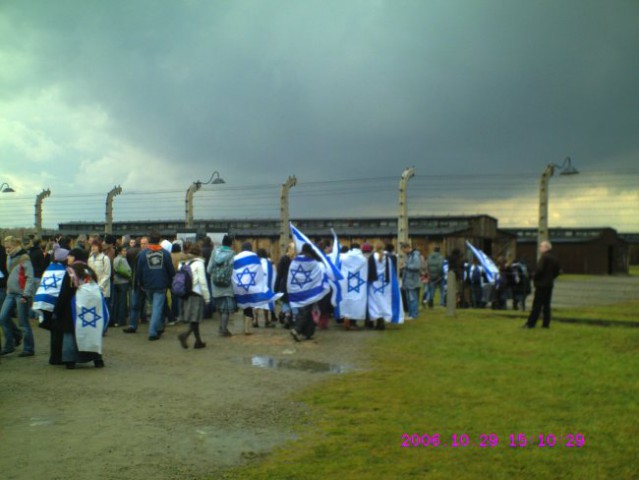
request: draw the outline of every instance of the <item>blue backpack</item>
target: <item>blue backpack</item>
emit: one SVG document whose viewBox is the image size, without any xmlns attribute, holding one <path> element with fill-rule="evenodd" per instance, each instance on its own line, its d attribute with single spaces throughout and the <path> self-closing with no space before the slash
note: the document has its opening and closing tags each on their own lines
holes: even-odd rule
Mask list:
<svg viewBox="0 0 639 480">
<path fill-rule="evenodd" d="M 171 288 L 171 292 L 173 296 L 181 298 L 186 298 L 192 293 L 193 281 L 192 271 L 190 266 L 190 262 L 184 262 L 173 278 Z"/>
</svg>

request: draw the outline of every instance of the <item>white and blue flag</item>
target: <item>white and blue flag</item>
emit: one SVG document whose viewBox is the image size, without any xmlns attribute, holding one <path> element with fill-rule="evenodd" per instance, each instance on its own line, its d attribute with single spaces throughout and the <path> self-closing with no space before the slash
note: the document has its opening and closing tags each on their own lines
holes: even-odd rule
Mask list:
<svg viewBox="0 0 639 480">
<path fill-rule="evenodd" d="M 322 261 L 326 268 L 326 273 L 331 281 L 338 281 L 343 278 L 339 270 L 330 258 L 320 249 L 305 235 L 290 222 L 290 227 L 293 239 L 295 243 L 297 253 L 301 252 L 304 243 L 308 243 Z"/>
<path fill-rule="evenodd" d="M 342 316 L 335 318 L 346 318 L 354 320 L 362 320 L 366 318 L 367 308 L 368 286 L 368 260 L 363 254 L 360 249 L 351 249 L 341 257 L 341 269 L 344 279 L 339 282 L 339 286 L 342 298 L 339 304 L 339 310 Z"/>
<path fill-rule="evenodd" d="M 274 268 L 272 263 L 269 259 L 265 258 L 260 258 L 262 269 L 264 273 L 266 283 L 272 292 L 275 290 L 275 275 Z M 265 309 L 275 312 L 275 302 L 274 300 L 258 306 L 255 308 Z"/>
<path fill-rule="evenodd" d="M 466 241 L 466 245 L 469 247 L 484 269 L 487 278 L 489 283 L 494 283 L 499 275 L 499 269 L 491 259 L 481 250 L 473 246 L 470 242 Z"/>
<path fill-rule="evenodd" d="M 374 259 L 377 275 L 377 280 L 368 284 L 368 306 L 369 318 L 374 321 L 382 317 L 388 323 L 392 323 L 399 324 L 404 323 L 404 313 L 399 284 L 399 280 L 393 264 L 389 257 L 384 254 L 380 256 L 378 253 L 374 253 Z"/>
<path fill-rule="evenodd" d="M 51 263 L 44 272 L 39 286 L 34 297 L 33 310 L 37 310 L 53 312 L 56 302 L 61 290 L 62 282 L 66 272 L 65 266 L 59 263 Z"/>
<path fill-rule="evenodd" d="M 315 259 L 300 255 L 293 259 L 290 266 L 287 281 L 287 286 L 288 296 L 291 307 L 298 308 L 310 305 L 320 300 L 329 292 L 330 288 L 328 278 L 324 264 L 319 262 Z"/>
<path fill-rule="evenodd" d="M 74 300 L 72 303 L 72 314 L 74 321 L 75 331 L 75 335 L 78 351 L 85 352 L 89 352 L 102 353 L 102 341 L 103 333 L 108 325 L 109 321 L 109 313 L 107 307 L 106 302 L 98 284 L 94 282 L 80 284 L 76 292 Z"/>
<path fill-rule="evenodd" d="M 232 282 L 233 290 L 237 304 L 241 308 L 255 307 L 264 308 L 264 304 L 267 304 L 280 298 L 282 293 L 275 294 L 267 282 L 267 277 L 264 272 L 260 258 L 255 253 L 248 251 L 244 251 L 234 257 L 233 266 Z"/>
<path fill-rule="evenodd" d="M 340 306 L 342 301 L 343 295 L 341 284 L 341 281 L 337 280 L 329 280 L 331 288 L 331 303 L 334 308 L 334 318 L 342 318 L 341 308 Z M 337 267 L 338 271 L 342 272 L 341 259 L 340 253 L 341 247 L 338 237 L 334 229 L 330 228 L 333 235 L 333 240 L 332 249 L 329 257 L 332 263 Z"/>
</svg>

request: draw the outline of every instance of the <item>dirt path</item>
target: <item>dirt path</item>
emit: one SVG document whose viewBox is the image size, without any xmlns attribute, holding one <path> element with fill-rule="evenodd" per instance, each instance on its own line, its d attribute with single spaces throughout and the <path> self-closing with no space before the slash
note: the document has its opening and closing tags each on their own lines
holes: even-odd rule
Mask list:
<svg viewBox="0 0 639 480">
<path fill-rule="evenodd" d="M 224 469 L 260 455 L 292 437 L 291 427 L 304 416 L 304 406 L 288 400 L 289 394 L 344 370 L 367 368 L 362 346 L 379 332 L 344 332 L 335 328 L 316 334 L 316 340 L 300 343 L 293 342 L 287 330 L 258 328 L 252 336 L 236 335 L 228 339 L 217 337 L 217 320 L 203 323 L 203 336 L 209 347 L 202 350 L 183 350 L 176 339 L 183 326 L 169 327 L 161 341 L 148 342 L 144 324 L 137 334 L 127 335 L 116 329 L 109 331 L 104 347 L 106 368 L 100 371 L 86 364 L 73 371 L 48 364 L 48 332 L 35 328 L 37 354 L 34 358 L 3 357 L 0 366 L 0 476 L 4 479 L 189 479 L 213 478 Z M 240 331 L 241 320 L 237 317 L 233 331 Z"/>
</svg>

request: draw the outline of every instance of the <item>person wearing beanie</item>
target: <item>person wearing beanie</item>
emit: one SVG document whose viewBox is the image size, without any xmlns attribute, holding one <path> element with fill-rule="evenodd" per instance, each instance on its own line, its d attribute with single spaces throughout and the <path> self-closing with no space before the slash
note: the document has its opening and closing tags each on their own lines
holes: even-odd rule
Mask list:
<svg viewBox="0 0 639 480">
<path fill-rule="evenodd" d="M 52 254 L 52 261 L 44 272 L 39 286 L 34 297 L 33 310 L 41 312 L 42 317 L 40 322 L 39 327 L 50 331 L 50 349 L 49 364 L 54 365 L 60 365 L 64 362 L 62 360 L 63 338 L 63 330 L 54 324 L 52 317 L 55 306 L 59 297 L 62 285 L 66 272 L 66 266 L 69 250 L 62 248 L 57 243 L 53 245 Z"/>
</svg>

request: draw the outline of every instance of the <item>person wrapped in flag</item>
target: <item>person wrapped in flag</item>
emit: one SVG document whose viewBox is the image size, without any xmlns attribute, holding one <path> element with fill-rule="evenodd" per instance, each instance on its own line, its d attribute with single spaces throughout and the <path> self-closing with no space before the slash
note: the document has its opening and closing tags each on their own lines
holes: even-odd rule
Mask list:
<svg viewBox="0 0 639 480">
<path fill-rule="evenodd" d="M 301 341 L 302 337 L 311 339 L 315 331 L 315 324 L 312 318 L 312 309 L 330 290 L 326 268 L 320 257 L 309 243 L 303 243 L 300 255 L 294 258 L 291 263 L 287 280 L 287 288 L 289 301 L 293 311 L 294 325 L 290 330 L 291 334 L 296 341 Z"/>
<path fill-rule="evenodd" d="M 87 264 L 89 253 L 82 249 L 74 248 L 69 252 L 67 260 L 69 266 L 62 281 L 62 287 L 53 312 L 54 327 L 63 331 L 63 342 L 62 359 L 68 369 L 74 369 L 77 363 L 93 362 L 96 368 L 104 367 L 104 362 L 102 356 L 102 341 L 103 333 L 108 325 L 109 315 L 105 300 L 97 282 L 97 275 Z"/>
<path fill-rule="evenodd" d="M 263 314 L 265 327 L 275 327 L 275 302 L 271 301 L 255 307 L 253 323 L 253 327 L 257 328 L 259 325 L 259 319 L 262 313 Z M 263 272 L 265 276 L 265 280 L 267 284 L 272 291 L 275 291 L 275 273 L 273 265 L 265 249 L 261 248 L 257 250 L 257 255 L 260 259 Z"/>
<path fill-rule="evenodd" d="M 344 277 L 340 282 L 340 286 L 342 298 L 339 307 L 340 314 L 343 319 L 344 329 L 349 330 L 357 327 L 357 320 L 366 320 L 367 313 L 368 281 L 368 274 L 369 264 L 367 259 L 362 252 L 358 243 L 353 243 L 349 251 L 342 255 L 340 259 L 341 265 L 341 272 Z"/>
<path fill-rule="evenodd" d="M 42 316 L 39 325 L 42 328 L 50 331 L 50 350 L 49 363 L 53 365 L 58 365 L 62 364 L 62 356 L 63 334 L 62 330 L 53 327 L 52 319 L 54 308 L 60 294 L 62 288 L 63 280 L 66 274 L 66 264 L 69 251 L 55 244 L 53 248 L 53 260 L 49 265 L 43 274 L 42 278 L 34 299 L 33 310 L 42 312 Z"/>
<path fill-rule="evenodd" d="M 260 259 L 251 249 L 251 244 L 247 242 L 242 247 L 243 251 L 234 256 L 232 282 L 234 295 L 239 308 L 244 309 L 244 335 L 251 335 L 250 328 L 253 317 L 253 308 L 263 308 L 263 305 L 277 300 L 283 295 L 280 293 L 274 293 L 268 283 L 268 279 L 264 272 Z"/>
<path fill-rule="evenodd" d="M 380 242 L 376 242 L 375 247 L 375 251 L 369 259 L 371 266 L 369 270 L 368 285 L 368 311 L 370 320 L 375 322 L 375 329 L 382 330 L 386 327 L 384 322 L 389 323 L 400 324 L 404 322 L 404 314 L 398 277 L 396 267 L 390 256 L 384 250 L 384 245 Z"/>
</svg>

